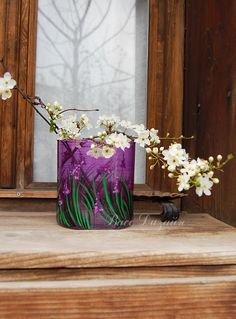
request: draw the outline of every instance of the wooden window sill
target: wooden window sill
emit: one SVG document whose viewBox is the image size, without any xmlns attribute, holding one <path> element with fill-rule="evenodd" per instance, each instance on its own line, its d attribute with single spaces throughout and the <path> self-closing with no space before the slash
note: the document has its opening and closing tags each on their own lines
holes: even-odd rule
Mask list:
<svg viewBox="0 0 236 319">
<path fill-rule="evenodd" d="M 189 314 L 193 318 L 232 318 L 236 316 L 236 229 L 205 214 L 182 214 L 181 219 L 175 223 L 162 224 L 157 216 L 146 217 L 144 213 L 136 216 L 132 227 L 123 230 L 109 231 L 76 231 L 63 228 L 56 224 L 54 213 L 18 213 L 0 212 L 0 318 L 118 318 L 122 312 L 124 318 L 186 318 Z"/>
</svg>

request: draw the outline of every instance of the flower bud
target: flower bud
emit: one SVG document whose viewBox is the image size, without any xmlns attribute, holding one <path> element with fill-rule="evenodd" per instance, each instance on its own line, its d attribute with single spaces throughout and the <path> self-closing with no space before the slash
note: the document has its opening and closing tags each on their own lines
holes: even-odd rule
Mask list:
<svg viewBox="0 0 236 319">
<path fill-rule="evenodd" d="M 171 164 L 168 168 L 169 171 L 171 172 L 175 171 L 175 167 L 172 165 Z"/>
<path fill-rule="evenodd" d="M 146 148 L 146 152 L 149 153 L 151 153 L 151 148 Z"/>
<path fill-rule="evenodd" d="M 219 183 L 219 179 L 218 178 L 214 178 L 212 179 L 213 183 L 218 184 Z"/>
<path fill-rule="evenodd" d="M 156 154 L 158 154 L 158 148 L 156 147 L 153 148 L 153 153 Z"/>
<path fill-rule="evenodd" d="M 217 155 L 217 160 L 220 161 L 222 160 L 222 155 L 218 154 L 220 155 Z"/>
<path fill-rule="evenodd" d="M 211 171 L 207 173 L 209 174 L 208 175 L 210 178 L 213 177 L 214 173 L 215 172 Z"/>
<path fill-rule="evenodd" d="M 214 161 L 214 159 L 211 155 L 208 159 L 210 163 Z"/>
<path fill-rule="evenodd" d="M 169 173 L 168 176 L 169 178 L 173 178 L 174 176 L 174 174 L 173 173 Z"/>
</svg>

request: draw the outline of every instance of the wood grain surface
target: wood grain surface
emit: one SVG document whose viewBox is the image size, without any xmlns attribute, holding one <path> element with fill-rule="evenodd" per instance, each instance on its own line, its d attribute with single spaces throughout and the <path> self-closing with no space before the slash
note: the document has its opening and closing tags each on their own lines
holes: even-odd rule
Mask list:
<svg viewBox="0 0 236 319">
<path fill-rule="evenodd" d="M 184 21 L 185 0 L 149 0 L 150 9 L 149 22 L 149 45 L 148 68 L 148 93 L 147 100 L 148 104 L 147 113 L 147 126 L 150 128 L 154 127 L 159 129 L 160 135 L 165 136 L 169 131 L 172 136 L 180 136 L 182 132 L 183 96 L 184 53 Z M 147 167 L 146 175 L 148 184 L 152 189 L 164 191 L 177 191 L 176 185 L 167 176 L 166 172 L 158 169 L 151 171 Z"/>
<path fill-rule="evenodd" d="M 203 158 L 207 158 L 211 155 L 215 156 L 220 153 L 225 157 L 230 153 L 236 154 L 236 58 L 236 25 L 235 21 L 236 13 L 236 0 L 186 0 L 186 15 L 185 72 L 184 134 L 189 136 L 194 135 L 195 139 L 191 141 L 186 141 L 186 146 L 192 156 L 199 156 Z M 190 212 L 197 212 L 199 211 L 209 213 L 229 224 L 236 226 L 236 198 L 235 194 L 236 186 L 236 181 L 235 158 L 224 169 L 224 173 L 219 172 L 220 184 L 215 187 L 212 196 L 198 197 L 192 192 L 188 198 L 184 199 L 184 208 Z"/>
<path fill-rule="evenodd" d="M 18 213 L 0 212 L 0 242 L 5 244 L 0 246 L 0 269 L 33 268 L 43 268 L 64 267 L 68 268 L 107 267 L 121 267 L 187 265 L 227 265 L 236 264 L 236 229 L 223 223 L 205 214 L 182 214 L 181 219 L 174 223 L 161 223 L 159 216 L 147 215 L 144 211 L 135 217 L 134 226 L 122 230 L 110 231 L 97 230 L 91 231 L 76 231 L 57 226 L 54 213 Z"/>
<path fill-rule="evenodd" d="M 123 230 L 107 231 L 76 231 L 63 228 L 55 224 L 55 213 L 33 213 L 0 212 L 0 319 L 44 319 L 49 318 L 62 319 L 137 318 L 147 319 L 166 318 L 215 318 L 236 318 L 236 230 L 206 214 L 183 214 L 177 223 L 161 223 L 158 216 L 148 214 L 140 210 L 136 216 L 132 227 Z"/>
<path fill-rule="evenodd" d="M 43 318 L 97 319 L 112 318 L 140 318 L 144 319 L 175 318 L 196 318 L 200 319 L 235 318 L 236 314 L 236 303 L 235 290 L 236 286 L 235 277 L 231 278 L 226 277 L 213 279 L 209 278 L 198 278 L 190 280 L 178 279 L 164 280 L 102 280 L 55 282 L 32 282 L 0 284 L 0 313 L 2 319 L 9 318 L 28 318 L 32 319 Z"/>
</svg>

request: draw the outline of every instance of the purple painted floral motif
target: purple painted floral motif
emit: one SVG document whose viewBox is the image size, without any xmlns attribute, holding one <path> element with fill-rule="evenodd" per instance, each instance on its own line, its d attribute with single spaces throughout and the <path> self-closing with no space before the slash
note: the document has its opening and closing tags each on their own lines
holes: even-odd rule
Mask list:
<svg viewBox="0 0 236 319">
<path fill-rule="evenodd" d="M 132 195 L 134 175 L 134 144 L 132 141 L 130 148 L 126 148 L 125 151 L 117 149 L 115 154 L 110 158 L 99 157 L 97 159 L 88 155 L 92 141 L 83 139 L 85 140 L 74 140 L 58 141 L 58 206 L 57 219 L 59 224 L 66 227 L 77 229 L 109 229 L 123 228 L 129 225 L 133 215 L 132 204 Z"/>
<path fill-rule="evenodd" d="M 119 185 L 119 178 L 117 175 L 114 182 L 113 193 L 119 193 L 120 192 Z"/>
<path fill-rule="evenodd" d="M 63 189 L 63 194 L 66 195 L 70 194 L 70 191 L 68 187 L 67 182 L 65 182 Z"/>
<path fill-rule="evenodd" d="M 98 200 L 97 197 L 95 202 L 94 209 L 94 213 L 97 214 L 100 212 L 100 205 Z"/>
<path fill-rule="evenodd" d="M 71 175 L 74 176 L 75 180 L 78 180 L 79 178 L 79 174 L 82 163 L 80 164 L 79 164 L 72 169 Z"/>
<path fill-rule="evenodd" d="M 58 205 L 61 206 L 63 205 L 63 200 L 61 196 L 58 196 Z"/>
</svg>

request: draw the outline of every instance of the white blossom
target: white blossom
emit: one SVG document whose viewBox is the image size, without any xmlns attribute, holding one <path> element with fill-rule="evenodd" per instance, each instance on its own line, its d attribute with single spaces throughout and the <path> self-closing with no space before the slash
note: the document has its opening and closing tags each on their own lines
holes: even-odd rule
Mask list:
<svg viewBox="0 0 236 319">
<path fill-rule="evenodd" d="M 118 145 L 118 148 L 120 148 L 124 151 L 125 148 L 130 148 L 130 141 L 129 139 L 125 134 L 119 133 L 117 137 L 117 144 L 116 148 Z"/>
<path fill-rule="evenodd" d="M 80 117 L 79 122 L 80 129 L 85 128 L 89 129 L 93 127 L 92 126 L 90 123 L 88 116 L 86 114 L 82 114 Z"/>
<path fill-rule="evenodd" d="M 12 78 L 10 73 L 8 72 L 6 72 L 3 77 L 0 77 L 0 93 L 2 100 L 4 100 L 8 99 L 12 96 L 12 92 L 11 91 L 16 85 L 16 81 L 13 79 Z"/>
<path fill-rule="evenodd" d="M 110 146 L 115 146 L 116 148 L 120 148 L 124 151 L 125 148 L 129 148 L 130 146 L 130 140 L 125 134 L 121 133 L 116 133 L 116 132 L 107 136 L 105 140 L 107 144 L 112 145 Z"/>
<path fill-rule="evenodd" d="M 3 79 L 1 76 L 0 81 L 0 89 L 4 90 L 5 88 L 9 89 L 13 89 L 15 87 L 16 83 L 17 82 L 13 79 L 12 78 L 11 74 L 8 72 L 6 72 L 3 77 Z"/>
<path fill-rule="evenodd" d="M 211 189 L 213 185 L 213 182 L 212 182 L 207 174 L 204 174 L 197 177 L 196 182 L 197 182 L 196 187 L 196 193 L 199 197 L 203 195 L 204 194 L 208 196 L 212 195 L 211 194 Z"/>
<path fill-rule="evenodd" d="M 119 117 L 113 114 L 112 115 L 104 116 L 100 116 L 97 122 L 98 127 L 101 126 L 102 126 L 109 130 L 114 130 L 112 129 L 116 128 L 119 123 L 120 119 Z"/>
<path fill-rule="evenodd" d="M 190 181 L 190 176 L 186 173 L 183 174 L 178 176 L 177 181 L 178 189 L 180 192 L 184 190 L 188 190 L 190 188 L 189 179 Z"/>
<path fill-rule="evenodd" d="M 183 167 L 180 171 L 182 172 L 180 173 L 187 173 L 190 177 L 194 176 L 200 172 L 200 169 L 198 164 L 196 160 L 191 160 L 190 162 L 188 161 L 184 161 L 183 163 Z"/>
<path fill-rule="evenodd" d="M 139 144 L 141 147 L 145 147 L 145 145 L 149 145 L 151 144 L 149 138 L 149 130 L 142 130 L 138 132 L 138 137 L 139 138 L 135 139 L 135 142 Z"/>
<path fill-rule="evenodd" d="M 101 149 L 96 146 L 95 147 L 91 147 L 91 148 L 87 153 L 87 155 L 92 156 L 90 157 L 98 158 L 102 156 L 102 152 Z"/>
<path fill-rule="evenodd" d="M 102 156 L 106 158 L 109 158 L 113 156 L 115 152 L 116 151 L 112 148 L 108 146 L 103 146 L 102 151 Z"/>
<path fill-rule="evenodd" d="M 116 133 L 112 133 L 108 135 L 107 134 L 106 140 L 105 138 L 106 143 L 112 146 L 116 146 L 117 140 L 117 135 L 119 135 L 115 132 Z"/>
<path fill-rule="evenodd" d="M 120 120 L 120 126 L 121 126 L 126 129 L 128 129 L 132 128 L 132 125 L 131 121 L 122 120 L 121 122 Z"/>
<path fill-rule="evenodd" d="M 186 149 L 182 149 L 182 145 L 177 143 L 173 143 L 175 144 L 171 144 L 167 150 L 163 150 L 162 153 L 164 157 L 164 159 L 169 167 L 168 168 L 169 171 L 173 171 L 178 167 L 184 164 L 188 159 L 188 155 L 185 150 Z"/>
<path fill-rule="evenodd" d="M 0 92 L 2 100 L 7 100 L 7 99 L 11 98 L 12 94 L 11 90 L 7 88 L 5 89 L 0 89 Z"/>
<path fill-rule="evenodd" d="M 160 143 L 160 139 L 158 135 L 158 130 L 155 130 L 153 127 L 150 131 L 150 139 L 152 143 L 160 144 L 158 143 Z"/>
<path fill-rule="evenodd" d="M 143 124 L 135 125 L 137 124 L 133 125 L 132 124 L 132 129 L 137 133 L 139 134 L 140 132 L 144 132 L 146 129 L 144 125 Z"/>
<path fill-rule="evenodd" d="M 61 125 L 59 125 L 60 130 L 59 131 L 59 136 L 62 138 L 74 138 L 79 136 L 80 135 L 80 131 L 77 125 L 76 115 L 71 115 L 61 121 Z"/>
<path fill-rule="evenodd" d="M 209 165 L 208 161 L 203 159 L 197 158 L 197 163 L 200 169 L 200 170 L 204 171 L 208 171 L 209 169 Z"/>
</svg>

